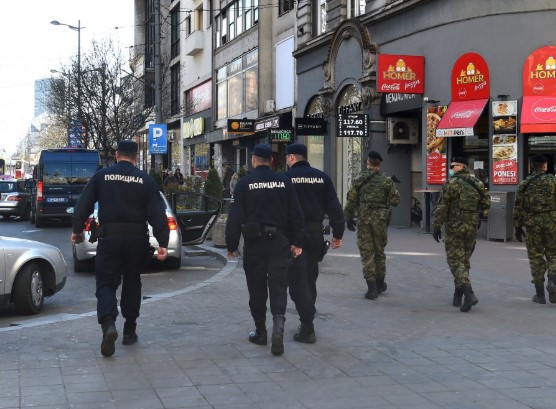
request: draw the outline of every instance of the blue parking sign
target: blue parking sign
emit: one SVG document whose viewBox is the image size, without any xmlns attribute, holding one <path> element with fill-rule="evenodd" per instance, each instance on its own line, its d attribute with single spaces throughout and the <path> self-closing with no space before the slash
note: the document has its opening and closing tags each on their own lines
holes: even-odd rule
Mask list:
<svg viewBox="0 0 556 409">
<path fill-rule="evenodd" d="M 149 124 L 149 150 L 150 154 L 167 154 L 167 124 Z"/>
</svg>

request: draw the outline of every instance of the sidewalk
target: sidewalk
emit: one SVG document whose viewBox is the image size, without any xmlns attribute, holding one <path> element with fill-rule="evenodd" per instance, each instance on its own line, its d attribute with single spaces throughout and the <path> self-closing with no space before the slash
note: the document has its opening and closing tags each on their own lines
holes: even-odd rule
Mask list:
<svg viewBox="0 0 556 409">
<path fill-rule="evenodd" d="M 298 344 L 291 339 L 299 323 L 292 302 L 288 303 L 284 356 L 274 357 L 269 348 L 247 343 L 247 336 L 253 327 L 248 306 L 248 297 L 241 262 L 229 262 L 221 272 L 205 283 L 144 300 L 138 325 L 139 343 L 124 348 L 119 338 L 113 358 L 103 358 L 100 353 L 101 333 L 94 314 L 46 325 L 10 328 L 0 331 L 0 408 L 159 408 L 232 409 L 275 408 L 348 409 L 352 408 L 401 409 L 493 409 L 556 408 L 556 330 L 553 323 L 556 305 L 540 305 L 530 302 L 533 292 L 526 253 L 522 243 L 479 240 L 472 262 L 471 280 L 480 303 L 466 314 L 451 306 L 453 282 L 445 261 L 444 246 L 416 229 L 391 229 L 387 249 L 388 291 L 375 302 L 364 298 L 365 287 L 354 233 L 347 231 L 343 249 L 331 250 L 321 265 L 318 289 L 316 328 L 317 344 Z M 225 251 L 207 243 L 203 248 L 224 256 Z M 121 334 L 123 321 L 116 323 Z"/>
</svg>

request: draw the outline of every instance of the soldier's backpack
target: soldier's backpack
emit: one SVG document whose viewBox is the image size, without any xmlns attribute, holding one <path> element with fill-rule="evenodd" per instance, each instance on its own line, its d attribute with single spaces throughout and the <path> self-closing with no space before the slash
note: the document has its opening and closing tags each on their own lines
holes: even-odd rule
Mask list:
<svg viewBox="0 0 556 409">
<path fill-rule="evenodd" d="M 458 202 L 459 209 L 464 212 L 476 213 L 480 214 L 482 210 L 481 207 L 481 199 L 484 192 L 482 192 L 480 187 L 470 178 L 466 178 L 459 176 L 455 176 L 455 180 L 456 179 L 462 182 L 461 185 L 463 188 L 465 193 L 462 196 Z"/>
<path fill-rule="evenodd" d="M 550 174 L 540 174 L 531 178 L 526 184 L 523 192 L 524 196 L 524 203 L 526 211 L 534 213 L 551 211 L 556 210 L 556 204 L 553 196 L 551 193 L 551 186 L 554 182 L 549 179 L 554 178 L 554 176 Z"/>
</svg>

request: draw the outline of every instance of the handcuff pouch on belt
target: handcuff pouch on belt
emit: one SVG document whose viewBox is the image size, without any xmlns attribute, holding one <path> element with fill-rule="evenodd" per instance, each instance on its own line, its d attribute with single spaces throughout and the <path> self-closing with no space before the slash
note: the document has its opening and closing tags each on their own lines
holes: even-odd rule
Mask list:
<svg viewBox="0 0 556 409">
<path fill-rule="evenodd" d="M 321 262 L 326 254 L 327 254 L 328 250 L 329 249 L 331 244 L 330 242 L 331 241 L 325 240 L 322 245 L 320 254 L 319 255 L 318 261 Z"/>
<path fill-rule="evenodd" d="M 242 225 L 241 229 L 244 239 L 249 241 L 256 240 L 262 237 L 262 226 L 260 223 L 256 222 L 247 222 Z"/>
</svg>

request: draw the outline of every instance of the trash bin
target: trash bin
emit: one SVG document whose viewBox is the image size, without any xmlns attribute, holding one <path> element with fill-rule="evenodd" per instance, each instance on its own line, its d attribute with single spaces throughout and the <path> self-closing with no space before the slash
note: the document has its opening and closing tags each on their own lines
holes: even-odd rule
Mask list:
<svg viewBox="0 0 556 409">
<path fill-rule="evenodd" d="M 491 198 L 491 205 L 488 219 L 487 240 L 503 240 L 504 242 L 513 237 L 513 211 L 515 199 L 515 192 L 488 191 Z"/>
</svg>

